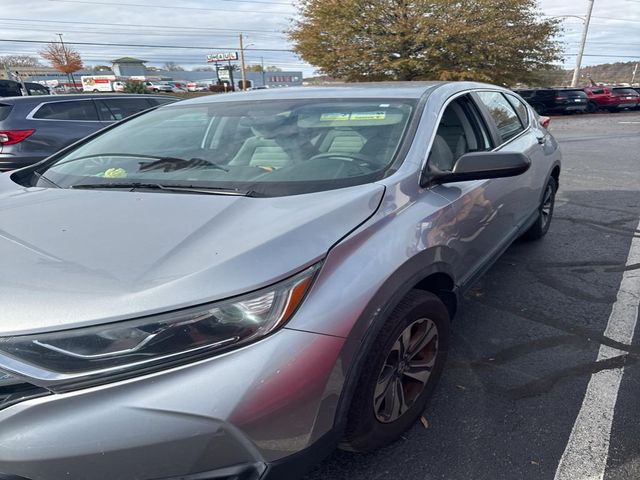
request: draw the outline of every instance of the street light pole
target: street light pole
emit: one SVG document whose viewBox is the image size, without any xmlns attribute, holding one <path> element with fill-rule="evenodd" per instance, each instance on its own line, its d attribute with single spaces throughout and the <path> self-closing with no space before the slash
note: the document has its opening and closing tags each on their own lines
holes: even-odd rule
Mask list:
<svg viewBox="0 0 640 480">
<path fill-rule="evenodd" d="M 581 41 L 576 61 L 576 65 L 573 76 L 571 86 L 576 87 L 578 83 L 580 77 L 580 73 L 582 60 L 584 53 L 590 23 L 593 9 L 594 5 L 594 0 L 588 0 L 589 4 L 587 14 L 585 20 L 583 32 Z"/>
<path fill-rule="evenodd" d="M 243 38 L 243 34 L 241 33 L 239 34 L 240 52 L 241 68 L 242 86 L 241 90 L 244 91 L 246 90 L 246 73 L 245 66 L 244 53 Z"/>
</svg>

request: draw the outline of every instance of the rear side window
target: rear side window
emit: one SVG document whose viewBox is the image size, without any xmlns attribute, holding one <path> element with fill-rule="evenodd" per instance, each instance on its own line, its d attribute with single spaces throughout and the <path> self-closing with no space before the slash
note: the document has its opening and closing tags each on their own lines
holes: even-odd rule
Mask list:
<svg viewBox="0 0 640 480">
<path fill-rule="evenodd" d="M 8 118 L 10 111 L 11 113 L 12 105 L 4 104 L 0 104 L 0 121 L 2 121 Z"/>
<path fill-rule="evenodd" d="M 33 116 L 34 119 L 85 121 L 98 121 L 98 115 L 93 101 L 87 100 L 82 100 L 78 101 L 67 101 L 51 103 L 47 103 L 41 106 Z"/>
<path fill-rule="evenodd" d="M 529 121 L 528 110 L 524 103 L 519 100 L 518 98 L 511 95 L 505 95 L 511 105 L 513 106 L 517 113 L 523 125 L 528 125 Z"/>
<path fill-rule="evenodd" d="M 117 121 L 147 109 L 151 107 L 150 103 L 144 98 L 123 98 L 119 99 L 110 99 L 98 100 L 98 107 L 100 111 L 101 119 L 107 121 Z"/>
<path fill-rule="evenodd" d="M 502 140 L 506 142 L 516 136 L 524 130 L 524 128 L 515 110 L 508 100 L 500 92 L 477 92 L 481 101 L 486 107 L 495 123 Z"/>
<path fill-rule="evenodd" d="M 614 88 L 612 93 L 619 95 L 626 95 L 633 96 L 637 95 L 637 93 L 634 89 L 628 88 Z"/>
</svg>

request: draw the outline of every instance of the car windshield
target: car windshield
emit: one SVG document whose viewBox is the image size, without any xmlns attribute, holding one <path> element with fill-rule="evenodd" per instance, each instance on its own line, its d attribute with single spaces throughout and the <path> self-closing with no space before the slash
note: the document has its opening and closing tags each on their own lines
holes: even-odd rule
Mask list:
<svg viewBox="0 0 640 480">
<path fill-rule="evenodd" d="M 76 148 L 36 167 L 37 186 L 57 185 L 63 188 L 98 187 L 113 188 L 114 183 L 233 190 L 265 196 L 277 196 L 325 190 L 366 183 L 382 178 L 391 165 L 400 145 L 415 106 L 411 100 L 306 100 L 221 102 L 161 108 L 123 123 Z"/>
</svg>

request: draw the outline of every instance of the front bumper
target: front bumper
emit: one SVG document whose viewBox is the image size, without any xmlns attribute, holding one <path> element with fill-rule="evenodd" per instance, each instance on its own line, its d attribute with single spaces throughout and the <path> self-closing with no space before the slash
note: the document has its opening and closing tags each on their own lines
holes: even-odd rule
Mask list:
<svg viewBox="0 0 640 480">
<path fill-rule="evenodd" d="M 337 398 L 343 384 L 338 360 L 344 340 L 340 338 L 284 329 L 254 344 L 218 357 L 146 376 L 83 390 L 28 400 L 0 411 L 0 480 L 14 476 L 35 480 L 219 479 L 250 480 L 272 475 L 265 473 L 284 459 L 309 447 L 330 431 Z M 226 475 L 235 468 L 246 469 L 242 475 Z"/>
</svg>

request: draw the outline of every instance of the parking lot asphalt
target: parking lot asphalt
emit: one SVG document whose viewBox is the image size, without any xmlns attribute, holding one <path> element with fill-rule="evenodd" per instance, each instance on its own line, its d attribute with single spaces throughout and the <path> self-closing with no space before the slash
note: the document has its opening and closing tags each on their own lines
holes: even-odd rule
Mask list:
<svg viewBox="0 0 640 480">
<path fill-rule="evenodd" d="M 622 293 L 637 301 L 640 291 L 626 291 L 629 285 L 637 286 L 639 264 L 627 264 L 633 238 L 640 240 L 640 111 L 613 114 L 553 117 L 551 130 L 560 143 L 564 157 L 555 217 L 548 236 L 538 243 L 516 242 L 466 296 L 453 324 L 454 333 L 447 366 L 436 393 L 424 415 L 428 428 L 419 422 L 399 442 L 378 451 L 361 455 L 337 451 L 306 476 L 305 480 L 445 479 L 452 480 L 550 479 L 565 480 L 625 480 L 640 479 L 640 334 L 628 345 L 618 339 L 614 323 L 623 311 L 629 324 L 631 314 L 635 323 L 638 310 L 620 308 L 619 290 L 624 276 Z M 608 372 L 620 379 L 619 387 L 602 375 Z M 602 346 L 614 353 L 602 357 Z"/>
</svg>

